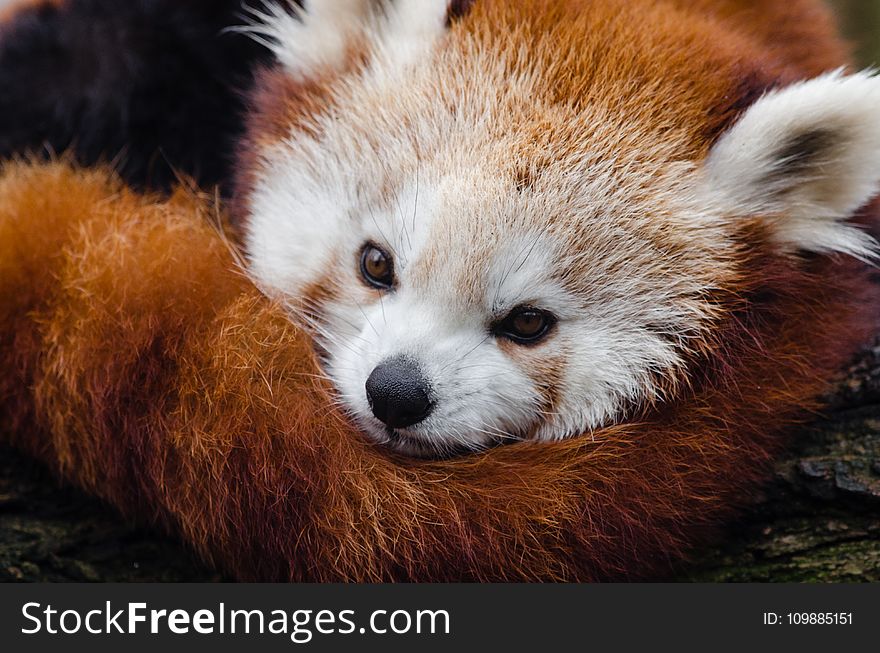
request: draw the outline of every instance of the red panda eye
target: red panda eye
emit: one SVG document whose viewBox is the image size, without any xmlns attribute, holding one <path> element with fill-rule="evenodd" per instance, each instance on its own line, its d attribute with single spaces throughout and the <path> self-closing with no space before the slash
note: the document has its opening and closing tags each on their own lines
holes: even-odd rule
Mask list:
<svg viewBox="0 0 880 653">
<path fill-rule="evenodd" d="M 394 267 L 392 257 L 376 245 L 369 243 L 362 248 L 360 259 L 360 268 L 361 276 L 367 284 L 376 289 L 385 290 L 391 289 L 394 284 Z"/>
<path fill-rule="evenodd" d="M 529 307 L 520 307 L 511 312 L 506 318 L 496 325 L 494 331 L 497 336 L 506 338 L 518 344 L 535 344 L 545 338 L 556 323 L 556 318 L 549 312 Z"/>
</svg>

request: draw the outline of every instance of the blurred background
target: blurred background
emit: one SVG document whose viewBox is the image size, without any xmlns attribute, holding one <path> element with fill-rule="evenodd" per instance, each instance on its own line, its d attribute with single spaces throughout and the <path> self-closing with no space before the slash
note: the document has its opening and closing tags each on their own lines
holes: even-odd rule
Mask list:
<svg viewBox="0 0 880 653">
<path fill-rule="evenodd" d="M 826 0 L 835 10 L 838 14 L 844 31 L 854 43 L 857 56 L 863 65 L 880 65 L 880 0 Z M 0 10 L 5 6 L 17 4 L 23 0 L 0 0 Z"/>
<path fill-rule="evenodd" d="M 850 39 L 854 42 L 856 53 L 863 65 L 871 65 L 880 66 L 880 0 L 828 0 L 840 17 L 841 26 Z"/>
<path fill-rule="evenodd" d="M 863 65 L 880 65 L 880 0 L 825 0 L 832 6 L 838 14 L 844 31 L 854 43 L 856 53 Z M 6 5 L 12 5 L 23 1 L 21 0 L 0 0 L 0 10 Z"/>
</svg>

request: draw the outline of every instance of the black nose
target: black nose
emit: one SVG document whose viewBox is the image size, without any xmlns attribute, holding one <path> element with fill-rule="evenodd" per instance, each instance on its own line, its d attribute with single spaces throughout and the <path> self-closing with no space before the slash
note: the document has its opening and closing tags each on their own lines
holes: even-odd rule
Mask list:
<svg viewBox="0 0 880 653">
<path fill-rule="evenodd" d="M 430 398 L 430 386 L 416 363 L 409 358 L 397 357 L 385 361 L 375 368 L 366 382 L 365 388 L 370 407 L 375 417 L 391 428 L 404 428 L 415 425 L 429 416 L 434 405 Z"/>
</svg>

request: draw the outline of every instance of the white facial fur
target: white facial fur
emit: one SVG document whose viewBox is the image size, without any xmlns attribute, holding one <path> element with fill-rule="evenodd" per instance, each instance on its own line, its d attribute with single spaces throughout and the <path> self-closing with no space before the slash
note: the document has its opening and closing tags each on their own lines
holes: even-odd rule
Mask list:
<svg viewBox="0 0 880 653">
<path fill-rule="evenodd" d="M 705 166 L 677 160 L 675 134 L 660 139 L 601 106 L 576 113 L 535 105 L 534 78 L 527 70 L 513 75 L 503 52 L 490 54 L 464 44 L 444 49 L 441 11 L 425 22 L 390 9 L 385 19 L 360 10 L 340 21 L 339 30 L 349 34 L 358 24 L 351 15 L 364 16 L 360 28 L 373 42 L 369 64 L 338 81 L 325 112 L 310 116 L 283 141 L 265 147 L 252 196 L 246 243 L 252 274 L 266 291 L 287 299 L 298 315 L 304 308 L 326 354 L 325 368 L 345 407 L 370 436 L 409 454 L 440 455 L 525 438 L 548 440 L 580 434 L 625 417 L 630 411 L 673 394 L 683 381 L 688 351 L 712 329 L 715 308 L 708 298 L 735 265 L 729 220 L 755 214 L 755 197 L 769 198 L 765 175 L 742 162 L 772 157 L 789 132 L 767 97 L 718 143 Z M 400 355 L 416 362 L 430 385 L 435 408 L 425 421 L 392 433 L 372 414 L 364 387 L 375 366 Z M 774 218 L 816 219 L 779 237 L 798 247 L 867 255 L 870 240 L 839 222 L 872 195 L 880 170 L 874 174 L 821 214 L 804 209 L 805 201 L 776 200 Z M 491 325 L 522 304 L 551 312 L 559 321 L 546 339 L 535 345 L 521 346 L 492 334 Z M 397 282 L 394 291 L 382 293 L 366 285 L 359 274 L 358 254 L 371 241 L 393 255 Z M 551 120 L 558 138 L 579 144 L 538 163 L 519 153 L 535 115 Z M 279 15 L 262 33 L 271 35 L 280 59 L 294 76 L 308 76 L 308 62 L 295 47 L 284 55 L 287 31 L 310 26 Z M 397 6 L 445 8 L 444 2 L 398 0 Z M 307 55 L 321 62 L 342 61 L 331 49 Z M 872 145 L 858 154 L 880 163 L 880 145 Z M 801 188 L 816 175 L 803 175 L 790 186 Z M 863 80 L 874 94 L 879 83 L 866 75 Z M 855 90 L 846 100 L 851 107 L 861 97 Z M 844 147 L 837 159 L 850 166 Z"/>
</svg>

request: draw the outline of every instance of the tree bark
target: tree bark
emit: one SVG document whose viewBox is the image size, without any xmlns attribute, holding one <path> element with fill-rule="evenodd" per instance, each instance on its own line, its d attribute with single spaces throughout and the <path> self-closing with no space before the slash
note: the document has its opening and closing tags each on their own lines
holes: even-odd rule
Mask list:
<svg viewBox="0 0 880 653">
<path fill-rule="evenodd" d="M 192 582 L 220 580 L 220 576 L 202 565 L 180 544 L 127 523 L 106 505 L 58 482 L 40 465 L 5 447 L 0 447 L 0 582 L 20 581 L 33 582 L 99 581 L 116 582 Z"/>
<path fill-rule="evenodd" d="M 880 339 L 873 347 L 866 349 L 830 399 L 828 411 L 810 426 L 795 433 L 791 451 L 777 463 L 774 478 L 763 491 L 763 499 L 726 530 L 720 545 L 700 553 L 695 564 L 682 572 L 683 578 L 704 581 L 798 581 L 839 582 L 880 581 L 880 343 Z"/>
</svg>

